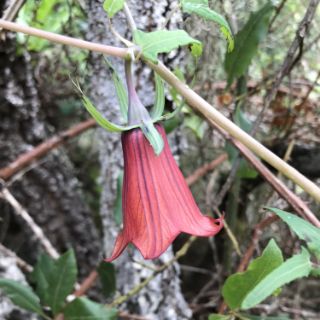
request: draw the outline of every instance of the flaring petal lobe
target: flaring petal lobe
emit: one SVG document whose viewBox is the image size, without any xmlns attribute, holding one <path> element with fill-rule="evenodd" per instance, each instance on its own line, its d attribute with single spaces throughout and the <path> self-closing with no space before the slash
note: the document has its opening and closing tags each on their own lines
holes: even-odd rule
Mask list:
<svg viewBox="0 0 320 320">
<path fill-rule="evenodd" d="M 137 247 L 145 259 L 154 259 L 161 255 L 173 241 L 179 233 L 183 232 L 198 236 L 212 236 L 219 232 L 223 226 L 223 220 L 202 215 L 183 176 L 172 155 L 164 130 L 161 125 L 155 125 L 164 140 L 164 150 L 157 156 L 139 128 L 122 134 L 122 142 L 124 158 L 123 204 L 123 229 L 117 238 L 113 253 L 107 261 L 112 261 L 120 255 L 130 241 Z"/>
</svg>

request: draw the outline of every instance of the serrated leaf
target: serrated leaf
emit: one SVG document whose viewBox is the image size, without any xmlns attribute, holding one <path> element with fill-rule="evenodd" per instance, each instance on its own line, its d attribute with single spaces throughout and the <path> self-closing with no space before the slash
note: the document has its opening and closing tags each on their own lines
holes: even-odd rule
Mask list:
<svg viewBox="0 0 320 320">
<path fill-rule="evenodd" d="M 182 0 L 181 3 L 183 12 L 192 14 L 193 13 L 198 15 L 206 20 L 212 21 L 220 25 L 220 31 L 222 32 L 228 43 L 228 52 L 232 51 L 234 47 L 234 41 L 233 37 L 232 32 L 228 23 L 223 16 L 222 16 L 215 11 L 209 8 L 208 0 Z"/>
<path fill-rule="evenodd" d="M 55 261 L 54 266 L 52 270 L 48 276 L 48 304 L 51 308 L 54 315 L 58 314 L 61 310 L 64 304 L 66 297 L 73 291 L 76 280 L 77 274 L 77 270 L 76 259 L 73 250 L 69 250 Z"/>
<path fill-rule="evenodd" d="M 155 102 L 153 107 L 151 111 L 151 117 L 153 118 L 157 118 L 161 117 L 164 110 L 165 102 L 164 84 L 163 81 L 160 76 L 156 73 L 154 73 L 155 77 Z"/>
<path fill-rule="evenodd" d="M 248 267 L 247 271 L 239 273 L 234 274 L 227 278 L 222 290 L 222 294 L 228 306 L 232 309 L 236 309 L 240 307 L 242 303 L 250 293 L 265 277 L 282 264 L 283 260 L 281 251 L 273 239 L 269 241 L 267 246 L 260 257 L 252 261 Z"/>
<path fill-rule="evenodd" d="M 97 270 L 101 281 L 103 294 L 107 297 L 111 296 L 115 293 L 116 289 L 116 279 L 115 268 L 113 264 L 105 261 L 101 262 Z"/>
<path fill-rule="evenodd" d="M 135 30 L 133 33 L 134 43 L 141 47 L 142 53 L 146 59 L 150 60 L 155 63 L 157 62 L 158 54 L 161 53 L 167 53 L 181 46 L 190 45 L 201 45 L 201 42 L 191 37 L 183 30 L 176 30 L 172 31 L 166 30 L 161 30 L 147 33 L 140 30 Z M 199 49 L 196 50 L 198 53 Z"/>
<path fill-rule="evenodd" d="M 161 135 L 160 134 L 151 121 L 147 121 L 149 122 L 143 122 L 141 126 L 141 129 L 144 135 L 147 139 L 153 148 L 154 151 L 156 155 L 159 155 L 162 151 L 164 147 L 164 142 Z"/>
<path fill-rule="evenodd" d="M 48 297 L 49 291 L 48 289 L 49 285 L 48 281 L 49 275 L 53 272 L 55 260 L 45 254 L 42 254 L 39 258 L 37 263 L 31 275 L 31 279 L 35 284 L 36 288 L 36 292 L 38 295 L 42 304 L 47 305 L 48 305 Z"/>
<path fill-rule="evenodd" d="M 302 252 L 294 256 L 287 260 L 277 268 L 275 269 L 260 281 L 248 295 L 244 299 L 241 304 L 241 309 L 248 309 L 253 307 L 261 302 L 269 296 L 276 290 L 286 284 L 303 277 L 308 276 L 312 268 L 310 260 L 310 256 L 308 252 L 305 248 L 302 248 Z"/>
<path fill-rule="evenodd" d="M 230 86 L 235 78 L 237 78 L 245 74 L 257 50 L 260 43 L 265 37 L 267 33 L 270 18 L 274 8 L 269 0 L 263 8 L 256 12 L 252 13 L 248 21 L 245 25 L 235 36 L 235 46 L 234 50 L 230 53 L 226 53 L 225 64 L 225 69 L 227 73 L 228 77 L 228 86 Z"/>
<path fill-rule="evenodd" d="M 295 215 L 285 211 L 276 208 L 266 207 L 267 210 L 269 210 L 279 216 L 297 235 L 300 239 L 306 241 L 308 245 L 309 250 L 314 252 L 317 256 L 320 256 L 320 228 L 316 227 L 309 222 Z"/>
<path fill-rule="evenodd" d="M 105 0 L 103 4 L 104 11 L 105 10 L 108 14 L 109 18 L 111 18 L 118 12 L 123 9 L 123 8 L 125 1 L 126 0 Z"/>
<path fill-rule="evenodd" d="M 39 297 L 35 294 L 31 288 L 18 282 L 12 280 L 6 279 L 0 279 L 0 288 L 13 303 L 18 306 L 26 310 L 34 312 L 45 317 L 39 302 Z"/>
<path fill-rule="evenodd" d="M 82 320 L 86 319 L 95 320 L 115 320 L 117 317 L 117 310 L 115 309 L 106 308 L 104 305 L 94 302 L 86 298 L 82 297 L 81 298 L 77 298 L 67 305 L 63 312 L 65 320 Z"/>
</svg>

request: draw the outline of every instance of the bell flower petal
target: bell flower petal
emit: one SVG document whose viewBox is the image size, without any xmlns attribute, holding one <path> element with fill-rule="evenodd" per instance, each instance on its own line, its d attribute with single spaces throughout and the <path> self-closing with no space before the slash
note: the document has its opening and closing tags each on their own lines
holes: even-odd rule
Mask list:
<svg viewBox="0 0 320 320">
<path fill-rule="evenodd" d="M 122 142 L 124 158 L 123 204 L 123 229 L 118 236 L 111 257 L 105 260 L 112 261 L 119 256 L 129 243 L 133 243 L 139 250 L 145 259 L 154 259 L 161 255 L 181 232 L 197 236 L 212 236 L 219 232 L 223 226 L 223 218 L 215 219 L 202 215 L 180 170 L 172 155 L 163 127 L 157 123 L 156 127 L 164 140 L 164 150 L 157 156 L 139 128 L 122 134 Z"/>
</svg>

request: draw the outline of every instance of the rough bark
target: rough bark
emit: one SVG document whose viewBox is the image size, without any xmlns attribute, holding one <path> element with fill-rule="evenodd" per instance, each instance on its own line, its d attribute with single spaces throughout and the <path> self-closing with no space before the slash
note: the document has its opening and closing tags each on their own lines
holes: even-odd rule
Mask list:
<svg viewBox="0 0 320 320">
<path fill-rule="evenodd" d="M 84 202 L 79 181 L 75 178 L 73 166 L 63 149 L 59 148 L 52 153 L 30 170 L 13 182 L 9 187 L 12 193 L 41 227 L 52 242 L 61 253 L 71 246 L 75 249 L 81 275 L 87 274 L 97 262 L 100 245 L 97 231 L 94 225 L 89 208 Z M 0 44 L 0 116 L 1 120 L 0 135 L 0 167 L 6 166 L 21 153 L 31 149 L 35 145 L 45 140 L 54 133 L 54 129 L 46 123 L 45 112 L 45 106 L 41 106 L 32 72 L 29 55 L 25 54 L 18 56 L 16 52 L 15 39 L 7 38 L 6 42 Z M 0 204 L 0 240 L 32 264 L 39 253 L 39 247 L 25 223 L 16 217 L 12 208 L 1 199 Z"/>
<path fill-rule="evenodd" d="M 187 319 L 191 318 L 191 312 L 187 305 L 181 292 L 179 276 L 180 271 L 177 263 L 175 265 L 159 275 L 144 289 L 138 294 L 127 302 L 124 308 L 129 311 L 147 316 L 151 319 Z M 116 181 L 123 164 L 122 153 L 119 135 L 100 130 L 100 140 L 101 182 L 103 189 L 101 204 L 101 213 L 104 230 L 104 244 L 106 253 L 110 254 L 119 230 L 114 221 L 113 213 L 116 191 Z M 90 81 L 90 95 L 102 113 L 109 119 L 115 122 L 119 122 L 119 111 L 117 99 L 115 98 L 113 85 L 102 58 L 94 54 L 91 60 L 93 72 Z M 116 262 L 117 270 L 118 290 L 123 295 L 153 272 L 134 262 L 143 260 L 136 249 L 128 249 Z M 139 28 L 146 30 L 153 29 L 163 22 L 167 13 L 176 5 L 176 1 L 161 0 L 157 2 L 145 1 L 132 1 L 128 3 L 132 10 Z M 89 27 L 88 40 L 111 44 L 117 44 L 107 24 L 106 13 L 102 10 L 102 1 L 88 1 L 87 5 L 89 17 Z M 138 92 L 144 104 L 148 106 L 153 104 L 153 88 L 150 71 L 140 67 L 137 71 L 138 87 Z M 129 37 L 124 15 L 120 13 L 113 20 L 113 25 L 120 34 Z M 164 263 L 173 257 L 172 249 L 169 249 L 160 259 L 149 263 L 154 266 Z M 112 60 L 118 70 L 123 71 L 122 60 Z"/>
</svg>

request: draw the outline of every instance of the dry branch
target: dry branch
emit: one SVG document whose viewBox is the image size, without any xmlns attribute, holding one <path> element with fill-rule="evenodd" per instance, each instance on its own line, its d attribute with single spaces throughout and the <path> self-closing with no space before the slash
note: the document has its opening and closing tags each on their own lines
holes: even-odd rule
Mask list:
<svg viewBox="0 0 320 320">
<path fill-rule="evenodd" d="M 34 148 L 30 151 L 24 153 L 11 163 L 7 167 L 0 169 L 0 179 L 7 180 L 15 174 L 23 169 L 29 165 L 34 161 L 46 155 L 50 151 L 64 143 L 71 138 L 76 136 L 89 129 L 96 126 L 96 122 L 92 119 L 90 119 L 76 125 L 69 129 L 47 140 Z"/>
<path fill-rule="evenodd" d="M 3 187 L 0 192 L 0 197 L 7 201 L 12 207 L 15 211 L 15 213 L 19 216 L 25 221 L 32 231 L 35 236 L 39 241 L 43 247 L 46 252 L 53 258 L 55 259 L 59 257 L 59 254 L 50 241 L 43 232 L 41 228 L 40 228 L 29 214 L 15 198 L 6 187 Z"/>
</svg>

